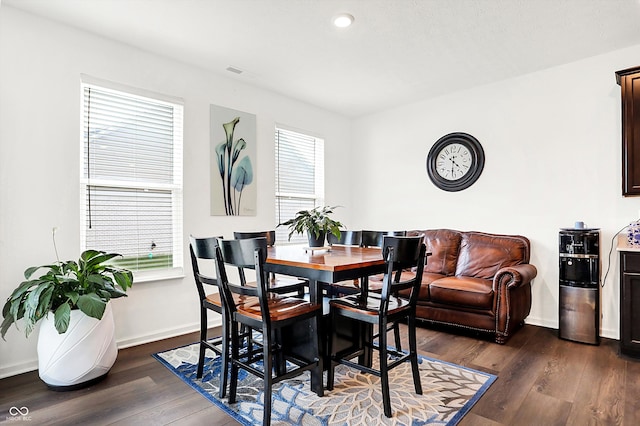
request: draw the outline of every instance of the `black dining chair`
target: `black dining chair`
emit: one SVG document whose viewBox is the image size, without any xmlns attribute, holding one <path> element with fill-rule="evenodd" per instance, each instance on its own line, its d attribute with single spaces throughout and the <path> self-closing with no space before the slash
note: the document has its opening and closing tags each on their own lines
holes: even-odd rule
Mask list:
<svg viewBox="0 0 640 426">
<path fill-rule="evenodd" d="M 328 243 L 330 247 L 337 246 L 343 246 L 360 247 L 362 242 L 362 231 L 344 230 L 340 230 L 340 238 L 330 233 L 327 236 Z M 360 288 L 359 286 L 360 280 L 357 278 L 351 281 L 344 281 L 337 283 L 327 284 L 323 284 L 325 292 L 331 297 L 341 296 L 360 292 Z"/>
<path fill-rule="evenodd" d="M 301 297 L 303 296 L 308 285 L 308 280 L 294 277 L 287 277 L 271 273 L 269 276 L 269 291 L 274 293 L 285 294 L 295 292 Z M 245 232 L 234 232 L 234 239 L 266 238 L 267 246 L 271 247 L 275 244 L 276 236 L 275 230 L 271 230 L 269 231 Z M 248 282 L 247 284 L 243 268 L 239 268 L 240 280 L 242 285 L 246 285 L 255 286 L 255 282 Z"/>
<path fill-rule="evenodd" d="M 407 231 L 380 231 L 362 230 L 362 247 L 382 247 L 384 236 L 405 236 Z M 380 292 L 382 285 L 382 274 L 377 275 L 369 278 L 369 289 L 375 292 Z M 395 323 L 389 326 L 394 330 L 396 348 L 401 349 L 401 342 L 398 323 Z M 398 275 L 402 271 L 397 271 Z"/>
<path fill-rule="evenodd" d="M 222 295 L 223 309 L 230 320 L 231 354 L 231 367 L 228 403 L 235 403 L 238 384 L 239 368 L 261 378 L 264 384 L 264 398 L 263 425 L 270 425 L 272 387 L 276 383 L 299 375 L 308 370 L 311 372 L 311 382 L 314 390 L 319 396 L 323 396 L 323 386 L 322 382 L 323 364 L 318 342 L 321 320 L 322 309 L 320 304 L 313 304 L 301 298 L 271 293 L 268 284 L 268 275 L 264 267 L 267 254 L 267 242 L 265 238 L 234 240 L 218 240 L 218 246 L 216 250 L 216 268 L 219 289 Z M 256 273 L 256 287 L 231 283 L 226 270 L 227 266 L 246 268 L 253 267 Z M 243 325 L 262 331 L 262 351 L 241 351 L 242 339 L 241 329 Z M 292 332 L 299 333 L 305 331 L 304 338 L 296 345 L 286 345 L 274 340 L 274 336 Z M 258 368 L 255 363 L 261 359 L 263 363 L 263 369 Z M 284 369 L 276 368 L 284 359 Z"/>
<path fill-rule="evenodd" d="M 200 379 L 203 375 L 206 348 L 221 356 L 220 388 L 219 393 L 221 399 L 225 396 L 227 385 L 229 348 L 228 329 L 228 323 L 223 315 L 222 302 L 219 292 L 209 292 L 204 289 L 209 287 L 218 288 L 217 279 L 201 272 L 201 263 L 208 261 L 212 262 L 211 269 L 215 269 L 216 249 L 218 237 L 196 238 L 190 235 L 190 253 L 194 277 L 199 298 L 200 322 L 200 345 L 196 378 Z M 222 321 L 222 332 L 220 336 L 212 339 L 208 339 L 208 313 L 209 309 L 223 316 Z"/>
<path fill-rule="evenodd" d="M 377 326 L 377 333 L 372 340 L 362 341 L 360 345 L 339 351 L 334 350 L 334 341 L 341 331 L 334 326 L 329 344 L 330 360 L 327 381 L 328 391 L 334 388 L 335 368 L 337 364 L 343 364 L 380 377 L 382 390 L 384 412 L 387 417 L 391 417 L 391 410 L 389 382 L 389 371 L 404 362 L 410 361 L 416 394 L 422 394 L 422 390 L 418 367 L 416 332 L 416 304 L 423 273 L 426 249 L 422 237 L 399 237 L 385 236 L 383 242 L 383 251 L 385 262 L 385 270 L 382 289 L 380 293 L 371 292 L 366 294 L 352 295 L 330 300 L 330 309 L 331 323 L 335 324 L 338 317 L 344 317 L 369 326 Z M 406 321 L 409 346 L 409 353 L 387 347 L 387 334 L 390 324 Z M 351 361 L 356 357 L 361 357 L 365 350 L 377 350 L 379 354 L 379 369 Z M 410 297 L 406 299 L 394 295 L 403 290 L 410 290 Z M 404 271 L 401 276 L 395 272 Z"/>
<path fill-rule="evenodd" d="M 350 246 L 360 246 L 362 242 L 362 231 L 346 230 L 340 230 L 340 237 L 336 237 L 334 234 L 330 233 L 327 236 L 328 244 L 331 246 L 335 245 Z"/>
<path fill-rule="evenodd" d="M 407 231 L 380 231 L 362 230 L 362 247 L 382 247 L 383 240 L 384 236 L 405 236 Z"/>
</svg>

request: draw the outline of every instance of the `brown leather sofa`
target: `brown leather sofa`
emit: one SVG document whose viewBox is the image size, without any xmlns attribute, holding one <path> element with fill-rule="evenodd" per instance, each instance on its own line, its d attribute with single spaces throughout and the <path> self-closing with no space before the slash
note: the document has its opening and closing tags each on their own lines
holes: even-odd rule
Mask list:
<svg viewBox="0 0 640 426">
<path fill-rule="evenodd" d="M 453 326 L 492 334 L 496 342 L 502 344 L 522 325 L 530 312 L 531 302 L 531 282 L 537 274 L 535 266 L 530 264 L 530 242 L 526 237 L 515 235 L 500 235 L 478 232 L 463 232 L 445 229 L 408 231 L 407 235 L 424 234 L 428 255 L 417 307 L 417 317 L 424 322 Z"/>
</svg>

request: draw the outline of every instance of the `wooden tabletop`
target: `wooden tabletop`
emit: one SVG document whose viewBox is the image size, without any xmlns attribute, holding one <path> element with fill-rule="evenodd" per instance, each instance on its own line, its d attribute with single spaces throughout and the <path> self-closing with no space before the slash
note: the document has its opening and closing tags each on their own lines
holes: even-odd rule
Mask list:
<svg viewBox="0 0 640 426">
<path fill-rule="evenodd" d="M 289 245 L 291 246 L 274 246 L 269 248 L 267 259 L 268 264 L 289 266 L 336 272 L 346 270 L 355 269 L 372 266 L 384 265 L 384 261 L 381 253 L 381 249 L 377 248 L 366 248 L 356 247 L 334 246 L 328 249 L 314 250 L 307 250 L 302 246 Z"/>
</svg>

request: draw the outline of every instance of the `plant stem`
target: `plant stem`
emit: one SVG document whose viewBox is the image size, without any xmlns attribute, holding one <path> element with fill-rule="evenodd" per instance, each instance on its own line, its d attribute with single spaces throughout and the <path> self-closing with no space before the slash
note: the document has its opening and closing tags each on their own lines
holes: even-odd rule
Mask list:
<svg viewBox="0 0 640 426">
<path fill-rule="evenodd" d="M 57 227 L 53 227 L 52 230 L 52 237 L 54 249 L 56 256 L 57 262 L 60 263 L 60 261 L 56 243 L 55 236 L 57 229 Z"/>
</svg>

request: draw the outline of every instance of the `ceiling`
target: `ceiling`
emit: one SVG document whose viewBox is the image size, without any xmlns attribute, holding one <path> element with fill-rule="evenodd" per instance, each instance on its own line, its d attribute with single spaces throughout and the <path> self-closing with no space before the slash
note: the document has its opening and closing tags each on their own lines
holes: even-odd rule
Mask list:
<svg viewBox="0 0 640 426">
<path fill-rule="evenodd" d="M 536 71 L 640 43 L 640 0 L 287 0 L 2 0 L 2 7 L 10 6 L 186 63 L 351 117 L 357 117 L 400 105 Z M 345 29 L 333 27 L 330 19 L 342 11 L 355 16 L 354 25 Z M 243 71 L 240 75 L 226 70 L 229 66 Z"/>
</svg>

